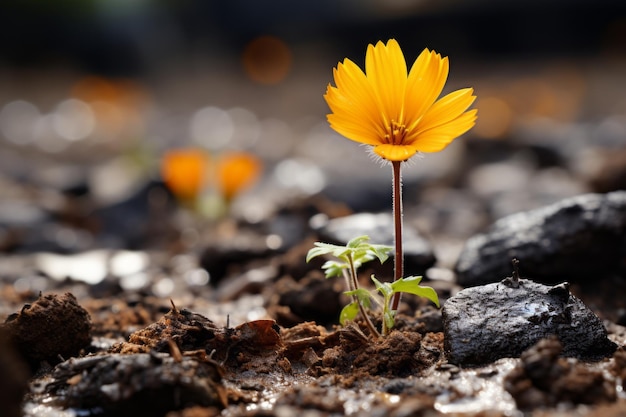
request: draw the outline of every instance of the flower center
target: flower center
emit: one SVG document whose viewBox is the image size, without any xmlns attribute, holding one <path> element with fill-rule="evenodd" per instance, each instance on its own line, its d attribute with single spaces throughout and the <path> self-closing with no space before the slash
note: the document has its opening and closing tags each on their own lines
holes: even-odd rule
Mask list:
<svg viewBox="0 0 626 417">
<path fill-rule="evenodd" d="M 389 126 L 385 135 L 386 142 L 393 145 L 402 145 L 405 137 L 407 133 L 406 126 L 403 124 L 397 123 L 395 120 L 391 120 L 390 126 Z"/>
</svg>

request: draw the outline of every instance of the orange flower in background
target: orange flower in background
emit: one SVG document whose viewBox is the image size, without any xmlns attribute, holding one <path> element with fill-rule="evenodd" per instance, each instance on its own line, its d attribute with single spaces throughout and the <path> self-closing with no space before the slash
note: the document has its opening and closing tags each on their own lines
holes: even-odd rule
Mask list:
<svg viewBox="0 0 626 417">
<path fill-rule="evenodd" d="M 218 162 L 217 169 L 217 181 L 221 193 L 228 202 L 240 192 L 253 185 L 259 179 L 262 169 L 262 163 L 258 158 L 251 154 L 240 152 L 235 152 L 222 155 Z"/>
<path fill-rule="evenodd" d="M 167 187 L 178 197 L 182 199 L 193 199 L 197 197 L 205 186 L 205 181 L 209 162 L 207 153 L 200 149 L 191 148 L 187 149 L 178 149 L 168 151 L 163 157 L 161 167 L 161 176 Z"/>
<path fill-rule="evenodd" d="M 442 150 L 456 138 L 474 127 L 477 115 L 477 110 L 467 110 L 474 101 L 473 89 L 467 88 L 455 91 L 437 100 L 441 93 L 447 79 L 449 67 L 448 58 L 427 49 L 420 54 L 408 72 L 405 59 L 398 43 L 392 38 L 385 44 L 380 41 L 374 46 L 370 44 L 367 49 L 364 73 L 354 62 L 347 58 L 332 71 L 336 87 L 329 84 L 324 97 L 332 113 L 327 116 L 330 127 L 350 140 L 373 146 L 373 151 L 383 159 L 391 161 L 405 161 L 419 152 L 436 152 Z"/>
<path fill-rule="evenodd" d="M 161 171 L 162 178 L 167 187 L 179 198 L 183 200 L 194 200 L 202 194 L 212 186 L 216 188 L 218 194 L 228 203 L 238 194 L 254 184 L 260 176 L 262 171 L 262 162 L 254 155 L 242 152 L 225 153 L 212 160 L 210 154 L 204 150 L 197 148 L 187 148 L 167 151 L 162 158 Z"/>
</svg>

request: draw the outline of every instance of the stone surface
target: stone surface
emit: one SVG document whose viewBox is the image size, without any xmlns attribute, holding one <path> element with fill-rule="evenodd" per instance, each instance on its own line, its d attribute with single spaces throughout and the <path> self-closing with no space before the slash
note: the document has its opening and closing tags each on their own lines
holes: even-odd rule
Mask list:
<svg viewBox="0 0 626 417">
<path fill-rule="evenodd" d="M 444 345 L 449 362 L 460 365 L 477 365 L 489 363 L 504 357 L 517 357 L 525 350 L 545 337 L 556 335 L 563 344 L 563 356 L 586 358 L 600 358 L 613 352 L 617 346 L 607 338 L 607 332 L 600 319 L 577 298 L 569 293 L 568 284 L 564 283 L 554 286 L 547 286 L 528 280 L 520 279 L 516 287 L 514 279 L 508 278 L 501 282 L 464 289 L 446 301 L 442 310 L 445 340 Z"/>
<path fill-rule="evenodd" d="M 332 219 L 317 225 L 316 230 L 322 240 L 328 243 L 345 244 L 353 238 L 363 235 L 369 235 L 371 243 L 393 246 L 394 242 L 394 227 L 392 213 L 359 213 L 351 215 Z M 405 272 L 405 276 L 422 274 L 436 262 L 436 258 L 430 243 L 420 235 L 416 229 L 410 227 L 405 223 L 403 231 L 403 241 Z M 392 261 L 388 261 L 387 265 L 392 265 Z M 393 258 L 393 252 L 389 255 Z"/>
<path fill-rule="evenodd" d="M 504 217 L 496 222 L 483 234 L 476 235 L 468 240 L 455 266 L 458 283 L 465 287 L 497 282 L 508 274 L 512 258 L 519 259 L 522 274 L 541 282 L 554 283 L 566 280 L 572 282 L 585 281 L 609 274 L 623 272 L 624 267 L 622 263 L 626 246 L 626 191 L 618 191 L 606 194 L 587 194 L 567 199 L 545 207 Z"/>
</svg>

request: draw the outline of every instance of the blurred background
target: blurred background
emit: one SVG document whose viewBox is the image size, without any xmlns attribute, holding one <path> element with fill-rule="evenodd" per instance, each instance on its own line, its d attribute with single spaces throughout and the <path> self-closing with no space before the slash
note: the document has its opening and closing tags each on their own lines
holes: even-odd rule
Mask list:
<svg viewBox="0 0 626 417">
<path fill-rule="evenodd" d="M 365 150 L 332 132 L 324 119 L 328 109 L 322 97 L 338 61 L 348 57 L 362 66 L 367 44 L 396 37 L 411 64 L 425 46 L 450 57 L 451 69 L 445 92 L 468 86 L 475 87 L 479 117 L 476 127 L 441 153 L 425 156 L 405 168 L 405 202 L 408 218 L 429 234 L 450 235 L 461 241 L 501 216 L 584 192 L 622 189 L 626 183 L 626 3 L 616 0 L 448 0 L 319 0 L 315 1 L 107 0 L 4 0 L 0 6 L 0 247 L 4 251 L 73 251 L 97 245 L 120 247 L 144 246 L 163 225 L 157 214 L 173 201 L 209 218 L 231 214 L 254 224 L 295 196 L 322 194 L 356 212 L 389 210 L 391 170 L 373 161 Z"/>
</svg>

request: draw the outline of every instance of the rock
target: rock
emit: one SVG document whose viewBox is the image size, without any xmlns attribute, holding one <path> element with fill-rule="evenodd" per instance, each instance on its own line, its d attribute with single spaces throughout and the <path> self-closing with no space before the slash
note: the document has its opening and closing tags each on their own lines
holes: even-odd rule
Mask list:
<svg viewBox="0 0 626 417">
<path fill-rule="evenodd" d="M 363 235 L 369 235 L 371 243 L 393 246 L 394 242 L 394 226 L 392 213 L 359 213 L 352 215 L 336 218 L 317 224 L 315 228 L 322 241 L 335 244 L 345 244 L 353 238 Z M 403 240 L 405 276 L 414 275 L 420 275 L 435 264 L 436 260 L 432 247 L 429 242 L 420 235 L 416 229 L 410 227 L 405 223 L 403 231 Z M 393 257 L 393 252 L 389 255 Z"/>
<path fill-rule="evenodd" d="M 91 320 L 88 312 L 78 304 L 76 299 L 70 292 L 61 296 L 54 294 L 39 297 L 34 303 L 25 305 L 20 312 L 9 316 L 2 327 L 8 332 L 10 338 L 15 344 L 19 351 L 30 364 L 33 369 L 37 369 L 41 361 L 46 361 L 54 364 L 70 357 L 78 355 L 80 351 L 91 344 Z"/>
<path fill-rule="evenodd" d="M 255 261 L 277 254 L 278 246 L 282 245 L 280 236 L 274 235 L 269 235 L 251 225 L 242 224 L 232 221 L 226 220 L 213 230 L 211 230 L 204 236 L 200 245 L 202 246 L 199 262 L 201 267 L 209 273 L 211 285 L 219 285 L 225 278 L 229 278 L 247 269 L 246 265 Z M 277 245 L 273 245 L 275 238 Z"/>
<path fill-rule="evenodd" d="M 174 199 L 163 183 L 152 181 L 145 184 L 124 199 L 97 208 L 88 214 L 87 220 L 97 232 L 95 238 L 102 245 L 112 248 L 134 248 L 157 247 L 171 243 L 176 231 L 171 219 L 175 208 Z"/>
<path fill-rule="evenodd" d="M 559 338 L 563 346 L 562 354 L 569 357 L 598 358 L 611 354 L 617 346 L 607 338 L 607 332 L 600 319 L 577 298 L 569 293 L 568 283 L 564 283 L 554 286 L 548 286 L 521 278 L 516 285 L 513 279 L 507 278 L 502 282 L 464 289 L 446 301 L 442 309 L 445 341 L 444 346 L 449 362 L 459 365 L 479 365 L 489 363 L 504 357 L 517 357 L 525 350 L 543 338 L 555 335 Z"/>
<path fill-rule="evenodd" d="M 554 407 L 562 403 L 583 404 L 613 403 L 616 398 L 615 384 L 605 379 L 601 369 L 592 369 L 577 361 L 563 358 L 559 356 L 563 348 L 559 340 L 553 337 L 541 340 L 522 354 L 520 363 L 505 377 L 504 382 L 505 389 L 513 396 L 518 407 L 526 411 L 541 407 Z"/>
<path fill-rule="evenodd" d="M 47 394 L 56 394 L 61 406 L 81 410 L 89 414 L 116 416 L 134 416 L 138 415 L 165 416 L 169 410 L 177 410 L 190 406 L 213 406 L 221 409 L 226 406 L 226 390 L 221 383 L 222 373 L 221 368 L 203 353 L 197 357 L 183 356 L 175 357 L 165 353 L 152 352 L 128 355 L 111 354 L 74 359 L 58 364 L 51 374 L 52 382 L 47 384 L 45 390 Z"/>
<path fill-rule="evenodd" d="M 623 270 L 622 262 L 626 245 L 626 191 L 617 191 L 606 194 L 587 194 L 567 199 L 545 207 L 511 215 L 498 220 L 483 234 L 476 235 L 469 239 L 461 253 L 455 267 L 458 283 L 465 287 L 497 282 L 508 273 L 512 257 L 521 260 L 522 273 L 541 282 L 554 283 L 566 280 L 572 282 L 583 281 Z"/>
</svg>

